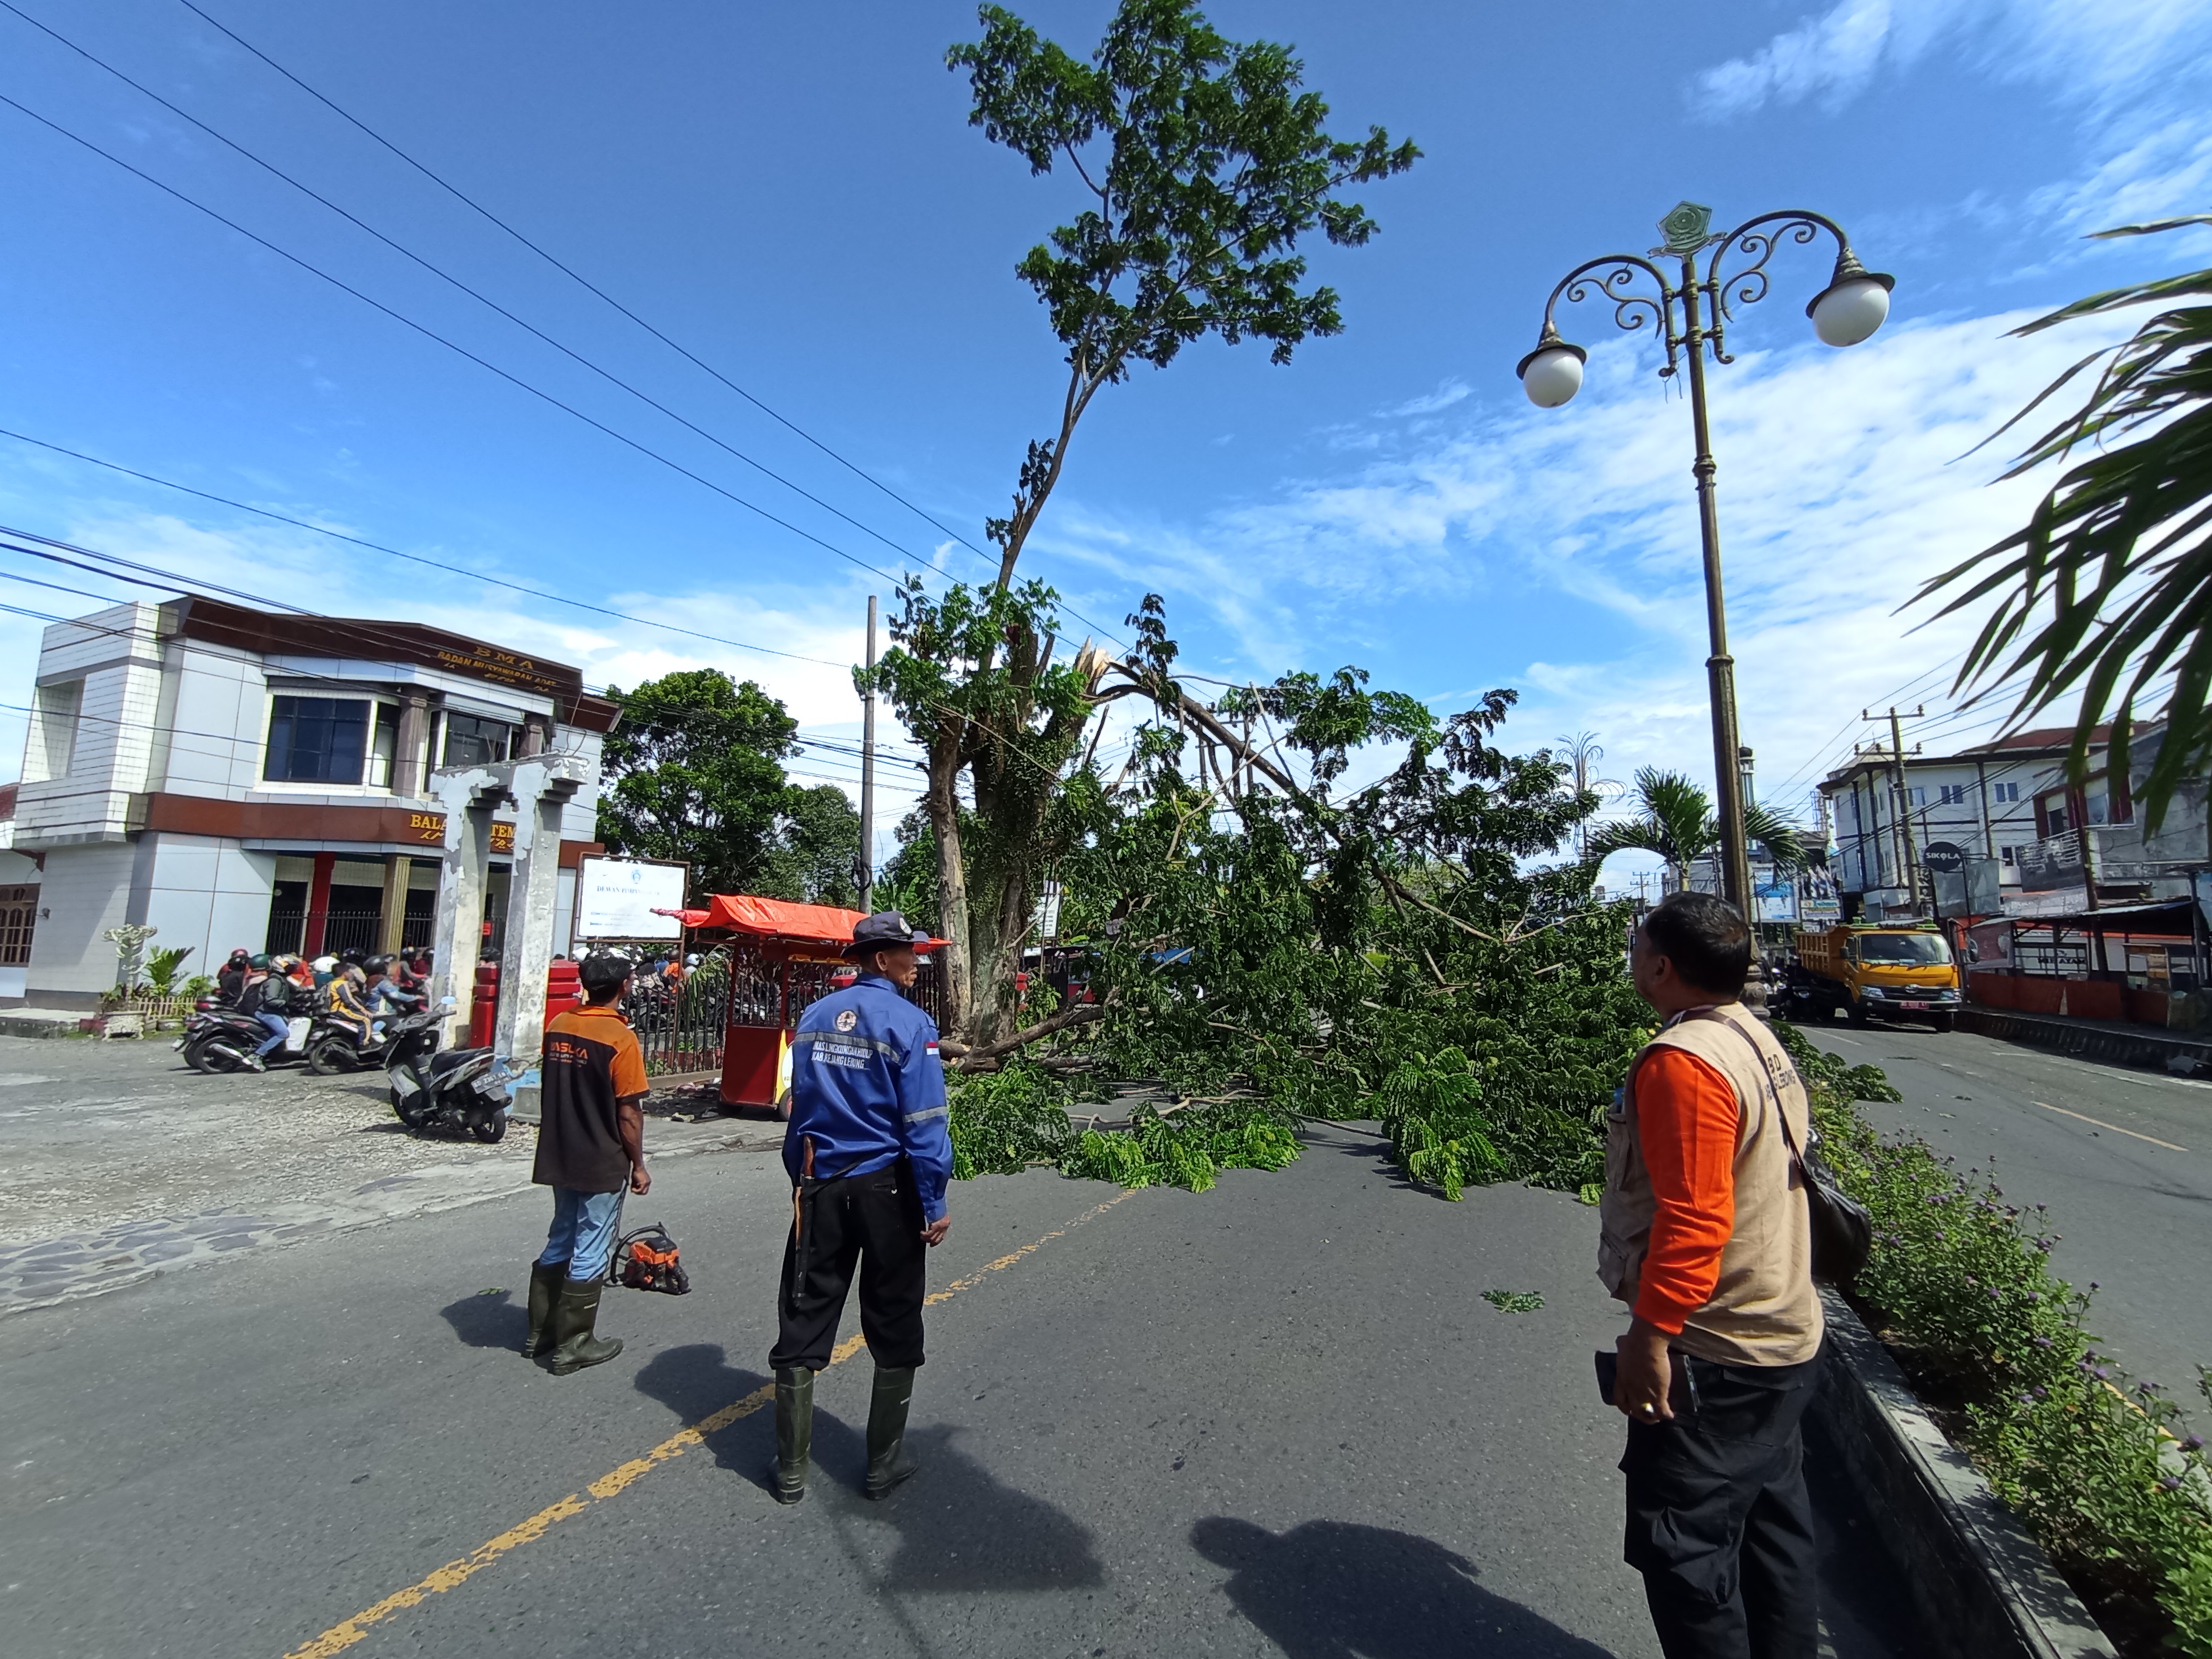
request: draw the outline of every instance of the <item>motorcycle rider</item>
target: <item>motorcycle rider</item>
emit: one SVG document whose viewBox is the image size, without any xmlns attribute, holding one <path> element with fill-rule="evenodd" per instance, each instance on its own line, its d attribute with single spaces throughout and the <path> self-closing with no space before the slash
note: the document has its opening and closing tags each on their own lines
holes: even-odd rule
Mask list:
<svg viewBox="0 0 2212 1659">
<path fill-rule="evenodd" d="M 233 951 L 216 976 L 218 995 L 222 1003 L 236 1007 L 251 969 L 252 954 L 242 946 Z"/>
<path fill-rule="evenodd" d="M 250 1015 L 271 1033 L 248 1058 L 248 1065 L 256 1071 L 266 1071 L 265 1056 L 285 1043 L 289 1035 L 289 1015 L 291 986 L 281 969 L 273 969 L 270 957 L 258 953 L 250 957 L 247 975 L 239 995 L 239 1012 Z"/>
<path fill-rule="evenodd" d="M 354 1034 L 357 1046 L 368 1043 L 375 1018 L 367 1001 L 367 977 L 356 963 L 342 962 L 323 988 L 323 1011 L 325 1018 Z"/>
</svg>

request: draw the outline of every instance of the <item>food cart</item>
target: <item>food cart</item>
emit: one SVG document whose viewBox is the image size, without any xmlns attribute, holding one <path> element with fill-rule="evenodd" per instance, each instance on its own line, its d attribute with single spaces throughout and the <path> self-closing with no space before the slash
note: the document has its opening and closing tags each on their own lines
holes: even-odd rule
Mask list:
<svg viewBox="0 0 2212 1659">
<path fill-rule="evenodd" d="M 810 1003 L 851 981 L 855 971 L 842 954 L 863 912 L 744 895 L 714 895 L 704 908 L 672 912 L 700 942 L 727 945 L 730 961 L 720 1099 L 725 1107 L 771 1108 L 787 1116 L 791 1073 L 791 1038 L 798 1016 Z M 927 968 L 908 995 L 935 1015 L 937 975 Z"/>
</svg>

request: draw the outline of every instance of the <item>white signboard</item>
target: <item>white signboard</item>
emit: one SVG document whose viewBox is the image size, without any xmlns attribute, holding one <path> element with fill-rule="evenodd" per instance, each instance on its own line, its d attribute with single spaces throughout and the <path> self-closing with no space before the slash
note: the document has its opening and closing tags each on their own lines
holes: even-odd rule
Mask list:
<svg viewBox="0 0 2212 1659">
<path fill-rule="evenodd" d="M 682 862 L 665 862 L 586 856 L 580 860 L 577 878 L 574 937 L 580 940 L 675 940 L 681 937 L 682 924 L 676 917 L 653 914 L 658 909 L 679 909 L 684 907 L 689 866 Z"/>
</svg>

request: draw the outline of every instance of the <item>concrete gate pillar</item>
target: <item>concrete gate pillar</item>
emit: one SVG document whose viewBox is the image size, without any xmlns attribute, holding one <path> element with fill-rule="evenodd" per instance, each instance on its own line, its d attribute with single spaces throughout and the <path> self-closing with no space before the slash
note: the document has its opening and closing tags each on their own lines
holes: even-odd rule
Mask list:
<svg viewBox="0 0 2212 1659">
<path fill-rule="evenodd" d="M 592 766 L 575 755 L 544 753 L 522 759 L 435 771 L 430 776 L 430 793 L 446 812 L 444 872 L 440 896 L 433 995 L 457 999 L 444 1038 L 448 1047 L 465 1040 L 477 963 L 494 809 L 510 801 L 517 810 L 494 1043 L 495 1052 L 524 1067 L 534 1063 L 541 1047 L 558 876 L 561 818 L 567 804 L 592 777 Z"/>
</svg>

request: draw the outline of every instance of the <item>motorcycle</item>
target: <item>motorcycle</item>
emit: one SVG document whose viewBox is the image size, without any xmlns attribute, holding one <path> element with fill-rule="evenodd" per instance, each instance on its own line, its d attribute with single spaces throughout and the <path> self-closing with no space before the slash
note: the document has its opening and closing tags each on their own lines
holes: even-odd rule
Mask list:
<svg viewBox="0 0 2212 1659">
<path fill-rule="evenodd" d="M 441 1005 L 387 1023 L 386 1068 L 395 1115 L 412 1131 L 465 1132 L 481 1143 L 495 1144 L 505 1137 L 514 1074 L 490 1048 L 441 1049 L 438 1046 L 442 1028 L 456 1002 L 449 997 Z"/>
<path fill-rule="evenodd" d="M 173 1047 L 192 1069 L 203 1073 L 230 1073 L 252 1070 L 250 1060 L 271 1033 L 256 1018 L 203 999 Z M 304 1016 L 290 1016 L 285 1042 L 262 1059 L 264 1068 L 300 1062 L 305 1060 L 314 1021 Z"/>
<path fill-rule="evenodd" d="M 372 1024 L 369 1037 L 363 1039 L 350 1023 L 326 1015 L 317 1017 L 305 1047 L 306 1070 L 314 1076 L 355 1071 L 370 1066 L 383 1066 L 389 1057 L 395 1028 L 403 1021 L 391 1016 Z M 375 1028 L 378 1022 L 384 1027 L 380 1032 Z"/>
</svg>

